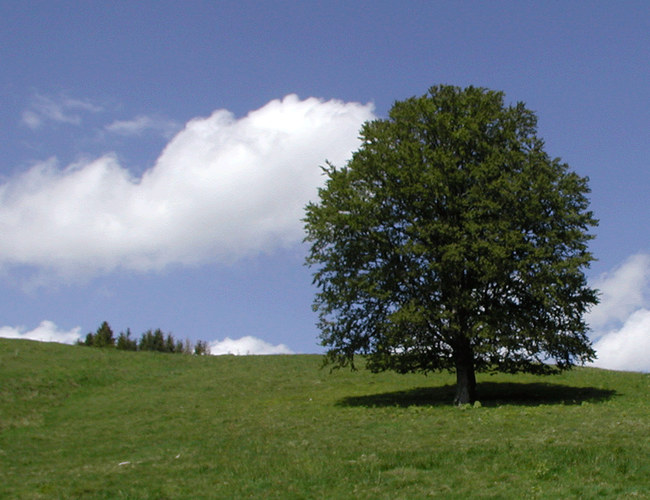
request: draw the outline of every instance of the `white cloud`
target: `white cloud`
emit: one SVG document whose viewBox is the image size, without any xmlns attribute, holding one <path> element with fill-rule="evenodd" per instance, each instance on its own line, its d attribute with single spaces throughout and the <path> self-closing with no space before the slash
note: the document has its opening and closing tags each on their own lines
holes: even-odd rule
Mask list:
<svg viewBox="0 0 650 500">
<path fill-rule="evenodd" d="M 589 324 L 596 330 L 600 330 L 610 326 L 615 323 L 624 321 L 632 312 L 644 305 L 647 301 L 647 289 L 650 278 L 650 255 L 642 254 L 637 254 L 630 257 L 621 265 L 610 272 L 603 275 L 592 284 L 601 291 L 600 302 L 591 312 L 588 317 Z"/>
<path fill-rule="evenodd" d="M 587 320 L 593 329 L 592 337 L 598 358 L 593 365 L 608 369 L 650 372 L 650 280 L 650 254 L 636 254 L 627 259 L 624 263 L 595 281 L 592 286 L 601 290 L 601 301 L 588 315 Z"/>
<path fill-rule="evenodd" d="M 211 355 L 225 355 L 229 354 L 240 355 L 258 355 L 281 354 L 294 354 L 285 344 L 273 345 L 255 337 L 250 336 L 246 336 L 239 339 L 231 339 L 227 337 L 222 341 L 216 340 L 209 344 Z"/>
<path fill-rule="evenodd" d="M 344 163 L 359 145 L 358 132 L 363 122 L 373 118 L 372 106 L 311 98 L 302 101 L 292 95 L 274 101 L 240 119 L 223 110 L 214 112 L 210 117 L 193 119 L 168 144 L 153 167 L 136 179 L 111 155 L 61 168 L 52 160 L 34 166 L 30 170 L 0 186 L 0 266 L 30 266 L 62 276 L 86 276 L 109 272 L 117 268 L 141 271 L 158 270 L 170 264 L 191 264 L 209 262 L 228 263 L 243 257 L 271 251 L 301 241 L 303 232 L 301 220 L 305 203 L 317 197 L 317 188 L 324 181 L 319 167 L 327 159 L 339 165 Z"/>
<path fill-rule="evenodd" d="M 43 121 L 42 117 L 37 113 L 31 110 L 27 110 L 22 113 L 21 122 L 28 127 L 34 130 L 40 127 Z"/>
<path fill-rule="evenodd" d="M 24 339 L 48 342 L 55 342 L 69 344 L 75 343 L 80 337 L 81 328 L 77 327 L 67 331 L 59 329 L 54 322 L 44 320 L 37 327 L 30 331 L 25 331 L 25 327 L 14 327 L 6 326 L 0 327 L 0 337 L 14 339 Z"/>
<path fill-rule="evenodd" d="M 33 130 L 40 128 L 44 123 L 49 121 L 74 125 L 80 125 L 82 120 L 80 112 L 90 112 L 94 113 L 102 111 L 101 107 L 94 104 L 87 100 L 83 100 L 66 97 L 53 98 L 37 94 L 31 100 L 28 109 L 23 112 L 21 122 Z"/>
<path fill-rule="evenodd" d="M 617 370 L 650 372 L 650 310 L 643 308 L 632 313 L 620 329 L 614 330 L 605 334 L 595 343 L 594 347 L 598 354 L 598 359 L 594 362 L 594 366 Z"/>
<path fill-rule="evenodd" d="M 164 118 L 140 115 L 131 120 L 116 121 L 106 126 L 104 130 L 118 135 L 127 136 L 142 136 L 146 131 L 151 131 L 159 134 L 166 138 L 170 138 L 181 129 L 178 123 L 172 120 Z"/>
</svg>

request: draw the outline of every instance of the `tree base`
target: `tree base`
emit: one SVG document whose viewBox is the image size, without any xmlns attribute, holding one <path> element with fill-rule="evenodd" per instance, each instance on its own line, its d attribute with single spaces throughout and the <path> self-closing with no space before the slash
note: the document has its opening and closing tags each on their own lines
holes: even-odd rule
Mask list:
<svg viewBox="0 0 650 500">
<path fill-rule="evenodd" d="M 454 400 L 455 405 L 473 404 L 476 399 L 476 381 L 473 361 L 462 363 L 457 363 L 456 373 L 457 377 L 456 392 Z"/>
</svg>

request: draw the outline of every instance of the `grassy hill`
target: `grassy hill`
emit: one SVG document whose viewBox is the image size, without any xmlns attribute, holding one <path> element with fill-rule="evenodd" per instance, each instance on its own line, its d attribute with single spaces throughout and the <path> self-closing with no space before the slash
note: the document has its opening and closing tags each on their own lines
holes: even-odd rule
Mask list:
<svg viewBox="0 0 650 500">
<path fill-rule="evenodd" d="M 650 375 L 582 368 L 553 377 L 479 375 L 479 408 L 452 407 L 454 377 L 446 374 L 423 376 L 320 370 L 320 356 L 199 357 L 113 350 L 0 339 L 0 498 L 389 498 L 650 498 Z"/>
</svg>

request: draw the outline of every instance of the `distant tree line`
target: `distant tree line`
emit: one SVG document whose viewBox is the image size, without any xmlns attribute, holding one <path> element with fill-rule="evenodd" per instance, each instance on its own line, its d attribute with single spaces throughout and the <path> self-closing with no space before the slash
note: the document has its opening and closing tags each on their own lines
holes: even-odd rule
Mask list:
<svg viewBox="0 0 650 500">
<path fill-rule="evenodd" d="M 152 330 L 148 330 L 141 335 L 139 339 L 132 338 L 130 329 L 128 327 L 126 332 L 122 332 L 115 338 L 113 331 L 105 320 L 96 331 L 95 333 L 88 333 L 84 341 L 80 339 L 77 343 L 81 345 L 104 348 L 106 347 L 129 351 L 152 351 L 168 353 L 185 354 L 206 355 L 210 354 L 209 344 L 205 341 L 200 340 L 193 344 L 188 338 L 184 341 L 176 340 L 170 332 L 166 334 L 159 329 Z"/>
</svg>

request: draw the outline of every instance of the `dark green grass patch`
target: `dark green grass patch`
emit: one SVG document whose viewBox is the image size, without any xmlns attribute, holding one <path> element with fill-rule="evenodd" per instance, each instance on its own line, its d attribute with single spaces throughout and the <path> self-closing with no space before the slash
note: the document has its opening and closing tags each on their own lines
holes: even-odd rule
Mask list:
<svg viewBox="0 0 650 500">
<path fill-rule="evenodd" d="M 546 378 L 523 375 L 487 375 L 478 377 L 480 407 L 453 408 L 453 375 L 443 374 L 428 376 L 320 370 L 320 356 L 195 357 L 105 350 L 0 339 L 0 498 L 476 498 L 650 498 L 650 410 L 650 376 L 585 368 Z"/>
</svg>

